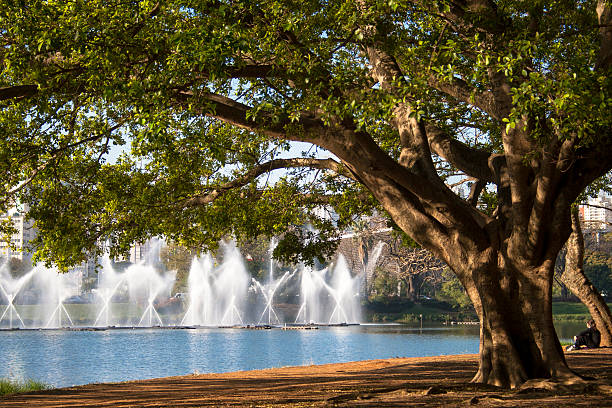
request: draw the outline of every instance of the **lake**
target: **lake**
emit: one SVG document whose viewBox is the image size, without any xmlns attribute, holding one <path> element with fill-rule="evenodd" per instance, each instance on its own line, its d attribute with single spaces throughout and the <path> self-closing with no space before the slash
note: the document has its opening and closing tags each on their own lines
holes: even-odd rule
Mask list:
<svg viewBox="0 0 612 408">
<path fill-rule="evenodd" d="M 255 330 L 222 328 L 183 329 L 178 330 L 158 329 L 123 329 L 99 331 L 30 330 L 0 331 L 0 378 L 33 379 L 58 387 L 98 382 L 113 382 L 198 373 L 214 373 L 288 366 L 333 363 L 372 359 L 478 353 L 478 326 L 450 326 L 417 328 L 400 325 L 366 325 L 339 327 L 322 327 L 317 330 Z M 560 338 L 567 340 L 576 332 L 582 328 L 582 324 L 567 324 L 558 329 Z"/>
</svg>

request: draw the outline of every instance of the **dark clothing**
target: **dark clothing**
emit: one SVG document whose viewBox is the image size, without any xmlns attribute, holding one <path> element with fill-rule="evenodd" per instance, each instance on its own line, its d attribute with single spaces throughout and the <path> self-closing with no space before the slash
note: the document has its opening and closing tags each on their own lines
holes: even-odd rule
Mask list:
<svg viewBox="0 0 612 408">
<path fill-rule="evenodd" d="M 576 336 L 576 340 L 574 344 L 578 349 L 581 346 L 585 346 L 588 348 L 596 348 L 600 346 L 601 335 L 599 331 L 595 328 L 588 328 Z"/>
</svg>

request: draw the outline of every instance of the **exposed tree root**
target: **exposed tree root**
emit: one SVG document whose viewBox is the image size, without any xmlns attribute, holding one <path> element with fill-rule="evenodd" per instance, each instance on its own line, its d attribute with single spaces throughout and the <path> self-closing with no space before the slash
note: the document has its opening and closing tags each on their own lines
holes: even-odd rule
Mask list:
<svg viewBox="0 0 612 408">
<path fill-rule="evenodd" d="M 597 393 L 599 384 L 592 381 L 588 381 L 577 376 L 570 376 L 572 377 L 545 379 L 531 379 L 522 384 L 516 391 L 517 394 L 542 393 L 553 395 L 566 395 L 582 393 L 590 394 L 591 393 Z"/>
<path fill-rule="evenodd" d="M 343 405 L 368 400 L 372 403 L 379 399 L 388 399 L 430 396 L 434 398 L 440 395 L 451 395 L 468 397 L 464 402 L 470 405 L 486 404 L 495 401 L 506 401 L 529 400 L 536 398 L 553 397 L 571 395 L 612 395 L 612 386 L 601 382 L 584 380 L 578 376 L 570 376 L 566 378 L 544 379 L 535 379 L 529 380 L 519 387 L 511 390 L 485 384 L 473 383 L 464 383 L 448 385 L 435 385 L 425 389 L 408 386 L 392 387 L 345 394 L 336 396 L 327 400 L 328 404 L 333 405 L 338 404 Z"/>
<path fill-rule="evenodd" d="M 459 383 L 461 384 L 443 385 L 435 385 L 425 389 L 408 386 L 392 387 L 365 391 L 340 395 L 327 399 L 327 403 L 332 404 L 338 404 L 347 403 L 351 401 L 368 400 L 380 398 L 403 396 L 407 397 L 411 395 L 416 396 L 430 396 L 441 395 L 449 393 L 478 392 L 498 392 L 502 389 L 498 387 L 486 384 L 472 383 Z M 495 398 L 491 395 L 486 395 L 482 398 Z"/>
</svg>

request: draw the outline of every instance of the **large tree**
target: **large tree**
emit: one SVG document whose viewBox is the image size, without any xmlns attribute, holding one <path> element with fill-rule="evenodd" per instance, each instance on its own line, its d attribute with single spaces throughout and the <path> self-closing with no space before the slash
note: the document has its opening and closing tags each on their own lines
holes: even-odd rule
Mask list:
<svg viewBox="0 0 612 408">
<path fill-rule="evenodd" d="M 238 236 L 285 233 L 278 252 L 301 246 L 304 259 L 322 251 L 332 234 L 332 223 L 308 210 L 322 204 L 334 206 L 345 225 L 354 214 L 379 206 L 413 239 L 449 265 L 465 287 L 481 321 L 480 366 L 474 381 L 513 387 L 533 377 L 572 378 L 552 323 L 551 297 L 554 260 L 571 231 L 570 206 L 587 185 L 611 169 L 612 10 L 609 0 L 560 1 L 462 0 L 253 1 L 223 0 L 111 1 L 113 0 L 0 2 L 0 133 L 0 167 L 4 207 L 16 194 L 32 202 L 32 214 L 40 231 L 39 255 L 64 265 L 78 261 L 102 241 L 121 251 L 131 242 L 157 233 L 187 244 L 213 243 L 228 232 Z M 449 172 L 472 180 L 472 191 L 467 200 L 454 193 L 446 183 Z M 132 155 L 105 163 L 106 152 L 130 140 Z M 291 142 L 303 142 L 321 149 L 291 156 Z M 276 169 L 290 169 L 273 184 L 267 174 Z M 319 233 L 299 226 L 311 222 Z"/>
</svg>

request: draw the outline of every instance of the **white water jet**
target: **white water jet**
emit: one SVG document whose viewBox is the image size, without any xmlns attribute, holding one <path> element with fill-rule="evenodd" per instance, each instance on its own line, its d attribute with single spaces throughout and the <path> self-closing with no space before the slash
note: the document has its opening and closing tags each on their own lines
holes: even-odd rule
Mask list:
<svg viewBox="0 0 612 408">
<path fill-rule="evenodd" d="M 175 279 L 175 275 L 170 273 L 162 275 L 154 268 L 142 262 L 131 266 L 126 270 L 124 278 L 128 288 L 130 302 L 145 306 L 144 310 L 137 325 L 151 327 L 155 325 L 163 326 L 164 323 L 155 306 L 155 301 L 159 299 L 165 299 L 169 298 Z"/>
<path fill-rule="evenodd" d="M 32 269 L 31 286 L 31 291 L 36 294 L 38 303 L 44 307 L 39 307 L 38 318 L 45 328 L 57 328 L 75 325 L 63 302 L 71 296 L 78 293 L 80 281 L 75 273 L 60 273 L 58 269 L 54 267 L 47 267 L 42 264 L 38 264 Z"/>
<path fill-rule="evenodd" d="M 271 279 L 265 286 L 260 283 L 256 280 L 252 279 L 254 289 L 259 291 L 264 298 L 265 306 L 263 311 L 261 314 L 257 324 L 262 324 L 264 317 L 267 312 L 267 324 L 280 324 L 282 323 L 273 306 L 273 302 L 276 291 L 292 277 L 296 271 L 291 272 L 287 270 L 279 279 L 275 280 Z M 272 278 L 272 271 L 270 275 Z"/>
<path fill-rule="evenodd" d="M 33 308 L 31 314 L 38 322 L 42 323 L 42 327 L 51 328 L 63 327 L 67 325 L 73 326 L 74 322 L 64 304 L 65 300 L 76 292 L 80 283 L 75 274 L 62 274 L 55 268 L 49 268 L 39 263 L 31 270 L 19 278 L 12 278 L 6 264 L 0 270 L 0 293 L 7 299 L 8 304 L 0 318 L 0 322 L 7 316 L 9 321 L 9 328 L 14 328 L 13 322 L 15 317 L 19 322 L 19 327 L 25 328 L 25 324 L 14 304 L 21 292 L 27 288 L 27 295 L 30 301 L 34 300 L 39 307 Z"/>
<path fill-rule="evenodd" d="M 156 301 L 169 298 L 175 279 L 175 274 L 171 272 L 162 274 L 153 266 L 144 261 L 131 265 L 121 273 L 115 269 L 107 256 L 103 262 L 103 267 L 99 274 L 98 288 L 94 289 L 99 301 L 94 326 L 108 327 L 117 324 L 133 324 L 147 327 L 164 325 L 164 321 L 158 312 L 156 306 Z M 129 316 L 121 318 L 114 316 L 112 308 L 114 298 L 119 298 L 123 300 L 123 309 L 129 313 L 137 307 L 142 311 L 136 320 L 131 321 Z"/>
<path fill-rule="evenodd" d="M 318 271 L 310 267 L 302 267 L 300 295 L 302 300 L 295 322 L 336 324 L 347 323 L 358 323 L 360 319 L 360 309 L 358 288 L 359 284 L 359 277 L 352 277 L 349 269 L 343 256 L 339 256 L 335 265 Z"/>
<path fill-rule="evenodd" d="M 188 292 L 189 306 L 180 325 L 192 325 L 211 326 L 244 324 L 243 319 L 244 313 L 243 309 L 247 293 L 249 281 L 249 275 L 245 267 L 240 253 L 234 243 L 222 243 L 223 261 L 219 266 L 215 268 L 215 262 L 211 255 L 207 254 L 193 260 L 188 279 Z"/>
<path fill-rule="evenodd" d="M 354 323 L 359 322 L 360 318 L 359 297 L 359 278 L 353 278 L 351 274 L 345 259 L 343 256 L 339 256 L 336 264 L 333 269 L 330 292 L 335 302 L 334 307 L 329 319 L 328 323 L 332 324 L 343 323 Z"/>
<path fill-rule="evenodd" d="M 25 324 L 15 306 L 14 302 L 16 297 L 20 292 L 24 286 L 31 278 L 33 271 L 27 273 L 21 277 L 17 278 L 13 278 L 10 273 L 7 262 L 0 267 L 0 298 L 3 297 L 6 299 L 7 303 L 6 307 L 0 317 L 0 324 L 6 316 L 8 319 L 8 328 L 20 327 L 25 328 Z M 13 322 L 14 318 L 19 321 L 20 325 L 14 327 Z"/>
<path fill-rule="evenodd" d="M 113 269 L 110 258 L 107 256 L 103 259 L 102 268 L 98 273 L 98 288 L 91 291 L 98 297 L 96 317 L 92 326 L 99 326 L 108 327 L 114 324 L 111 307 L 111 302 L 113 297 L 124 283 L 124 276 Z"/>
<path fill-rule="evenodd" d="M 301 280 L 300 289 L 301 303 L 300 308 L 296 316 L 295 323 L 301 322 L 306 323 L 313 323 L 327 321 L 322 316 L 322 307 L 321 290 L 325 288 L 324 283 L 325 282 L 323 276 L 327 273 L 327 268 L 317 271 L 308 266 L 303 266 L 301 273 Z"/>
<path fill-rule="evenodd" d="M 152 264 L 159 261 L 159 256 L 155 254 L 147 260 L 120 270 L 106 257 L 98 276 L 97 287 L 85 294 L 77 284 L 80 273 L 62 274 L 56 269 L 38 265 L 21 278 L 13 279 L 4 264 L 0 269 L 0 323 L 3 328 L 26 327 L 26 323 L 33 327 L 58 328 L 78 324 L 102 327 L 136 325 L 146 327 L 174 325 L 225 326 L 251 324 L 283 324 L 290 315 L 290 321 L 325 324 L 356 323 L 360 320 L 358 290 L 358 278 L 353 277 L 342 257 L 329 267 L 320 270 L 302 266 L 292 271 L 278 271 L 274 260 L 270 259 L 267 272 L 261 282 L 250 277 L 243 258 L 234 243 L 222 243 L 219 262 L 209 254 L 193 259 L 188 279 L 188 293 L 171 296 L 176 277 L 174 272 L 162 273 Z M 371 264 L 375 264 L 381 250 L 378 246 L 372 251 Z M 28 314 L 24 320 L 21 304 L 28 304 Z M 78 321 L 68 313 L 72 310 L 80 310 Z M 280 314 L 277 301 L 282 296 L 284 304 Z M 66 303 L 78 303 L 84 306 L 67 306 Z M 270 246 L 270 257 L 275 245 L 273 241 Z M 300 272 L 299 281 L 293 278 Z M 92 298 L 97 301 L 89 307 Z M 291 297 L 301 303 L 294 304 Z"/>
<path fill-rule="evenodd" d="M 367 258 L 367 262 L 364 266 L 361 275 L 361 285 L 364 291 L 364 293 L 368 293 L 368 288 L 365 287 L 365 283 L 369 282 L 368 286 L 372 286 L 371 285 L 372 280 L 377 263 L 385 244 L 381 240 L 371 249 Z"/>
</svg>

